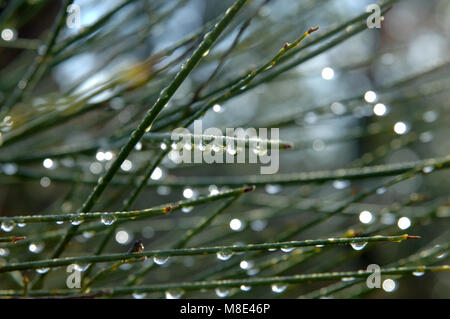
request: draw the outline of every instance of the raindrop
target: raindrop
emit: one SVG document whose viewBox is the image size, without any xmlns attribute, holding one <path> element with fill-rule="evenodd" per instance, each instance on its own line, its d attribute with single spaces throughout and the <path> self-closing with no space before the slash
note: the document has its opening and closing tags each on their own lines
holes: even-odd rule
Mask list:
<svg viewBox="0 0 450 319">
<path fill-rule="evenodd" d="M 49 268 L 40 268 L 36 269 L 36 272 L 39 274 L 44 274 L 48 272 L 49 270 Z"/>
<path fill-rule="evenodd" d="M 369 223 L 373 222 L 373 214 L 370 212 L 366 210 L 364 210 L 359 214 L 359 218 L 360 222 L 366 224 L 371 224 Z"/>
<path fill-rule="evenodd" d="M 282 189 L 283 188 L 279 185 L 277 185 L 267 184 L 265 187 L 265 191 L 269 194 L 275 194 L 279 193 Z"/>
<path fill-rule="evenodd" d="M 241 285 L 240 288 L 240 290 L 246 292 L 251 290 L 251 286 Z"/>
<path fill-rule="evenodd" d="M 228 296 L 230 292 L 230 290 L 225 288 L 216 288 L 215 291 L 216 295 L 221 298 L 224 298 Z"/>
<path fill-rule="evenodd" d="M 89 264 L 83 265 L 75 264 L 74 267 L 75 270 L 79 272 L 84 272 L 89 268 Z"/>
<path fill-rule="evenodd" d="M 226 261 L 230 259 L 232 257 L 233 253 L 228 251 L 220 251 L 222 252 L 217 252 L 217 254 L 216 254 L 218 259 L 222 261 Z"/>
<path fill-rule="evenodd" d="M 132 294 L 132 297 L 135 299 L 143 299 L 148 295 L 145 293 L 138 293 L 136 292 Z"/>
<path fill-rule="evenodd" d="M 390 279 L 387 279 L 383 281 L 382 287 L 384 291 L 389 292 L 393 292 L 396 288 L 396 282 L 394 280 Z"/>
<path fill-rule="evenodd" d="M 334 75 L 334 71 L 333 69 L 329 67 L 325 67 L 322 71 L 321 76 L 322 74 L 322 78 L 326 80 L 330 80 L 333 79 Z"/>
<path fill-rule="evenodd" d="M 79 224 L 83 223 L 83 220 L 71 220 L 70 223 L 74 226 L 81 225 Z"/>
<path fill-rule="evenodd" d="M 117 217 L 116 216 L 106 215 L 106 214 L 101 217 L 101 223 L 107 226 L 109 226 L 113 224 L 117 219 Z"/>
<path fill-rule="evenodd" d="M 401 217 L 398 221 L 397 224 L 399 228 L 403 230 L 408 229 L 411 225 L 411 220 L 409 218 L 405 217 Z"/>
<path fill-rule="evenodd" d="M 272 291 L 275 293 L 281 293 L 285 291 L 287 287 L 287 285 L 281 284 L 273 284 L 271 287 Z"/>
<path fill-rule="evenodd" d="M 169 290 L 165 292 L 166 299 L 180 299 L 184 292 L 180 289 L 172 289 L 174 290 Z"/>
<path fill-rule="evenodd" d="M 61 225 L 65 222 L 63 221 L 56 221 L 57 226 L 58 225 Z"/>
<path fill-rule="evenodd" d="M 375 92 L 371 91 L 367 91 L 364 95 L 364 99 L 366 102 L 371 103 L 375 102 L 377 100 L 377 96 Z"/>
<path fill-rule="evenodd" d="M 0 256 L 5 257 L 9 255 L 9 249 L 5 248 L 0 248 Z"/>
<path fill-rule="evenodd" d="M 434 167 L 432 166 L 428 166 L 424 167 L 422 171 L 426 174 L 432 173 L 434 171 Z"/>
<path fill-rule="evenodd" d="M 424 275 L 425 273 L 422 271 L 418 271 L 411 273 L 414 275 L 412 276 L 419 277 L 420 277 Z"/>
<path fill-rule="evenodd" d="M 184 198 L 189 199 L 193 197 L 194 196 L 194 192 L 191 188 L 187 188 L 185 189 L 184 189 L 183 193 L 183 197 L 186 197 Z"/>
<path fill-rule="evenodd" d="M 352 281 L 356 279 L 353 277 L 343 277 L 342 276 L 341 281 L 346 282 Z"/>
<path fill-rule="evenodd" d="M 10 232 L 14 229 L 15 225 L 16 224 L 12 221 L 7 220 L 7 221 L 2 222 L 1 225 L 1 229 L 5 232 Z"/>
<path fill-rule="evenodd" d="M 152 258 L 154 259 L 153 260 L 155 264 L 159 265 L 163 265 L 168 261 L 169 257 L 167 256 L 156 256 Z"/>
<path fill-rule="evenodd" d="M 191 206 L 185 206 L 187 207 L 183 207 L 182 210 L 183 213 L 190 213 L 193 209 L 195 207 Z"/>
<path fill-rule="evenodd" d="M 43 244 L 37 243 L 32 243 L 28 246 L 28 250 L 33 253 L 37 254 L 41 252 L 42 251 L 44 247 Z"/>
<path fill-rule="evenodd" d="M 286 253 L 292 252 L 295 248 L 293 247 L 282 247 L 281 250 L 282 251 Z"/>
<path fill-rule="evenodd" d="M 22 228 L 26 227 L 26 223 L 19 223 L 16 225 L 20 228 Z"/>
<path fill-rule="evenodd" d="M 363 249 L 367 246 L 367 242 L 355 242 L 350 244 L 353 249 L 358 251 Z"/>
<path fill-rule="evenodd" d="M 333 187 L 336 189 L 344 189 L 350 186 L 350 182 L 346 180 L 335 180 L 333 183 Z"/>
<path fill-rule="evenodd" d="M 237 219 L 232 219 L 229 224 L 230 228 L 234 231 L 239 231 L 243 230 L 244 226 L 241 220 Z"/>
</svg>

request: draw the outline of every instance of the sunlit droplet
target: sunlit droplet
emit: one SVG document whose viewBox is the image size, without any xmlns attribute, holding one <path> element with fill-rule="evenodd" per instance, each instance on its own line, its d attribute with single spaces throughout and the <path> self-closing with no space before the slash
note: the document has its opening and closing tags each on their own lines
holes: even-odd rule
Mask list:
<svg viewBox="0 0 450 319">
<path fill-rule="evenodd" d="M 7 220 L 7 221 L 2 222 L 1 225 L 1 229 L 5 232 L 10 232 L 14 229 L 15 225 L 16 224 L 12 221 Z"/>
<path fill-rule="evenodd" d="M 329 67 L 325 67 L 325 69 L 324 67 L 321 74 L 323 79 L 328 80 L 329 80 L 333 79 L 334 75 L 334 71 L 333 69 Z"/>
<path fill-rule="evenodd" d="M 225 288 L 216 288 L 215 291 L 216 295 L 220 298 L 224 298 L 228 296 L 230 292 L 230 290 Z"/>
<path fill-rule="evenodd" d="M 374 105 L 373 109 L 373 113 L 378 116 L 382 116 L 386 115 L 388 110 L 386 106 L 387 105 L 385 105 L 381 103 L 378 103 Z"/>
<path fill-rule="evenodd" d="M 388 292 L 392 292 L 396 289 L 396 285 L 397 286 L 395 281 L 391 279 L 387 279 L 383 281 L 382 287 L 384 291 Z"/>
<path fill-rule="evenodd" d="M 408 229 L 411 225 L 411 220 L 407 217 L 402 217 L 398 220 L 397 224 L 399 228 L 403 230 Z"/>
<path fill-rule="evenodd" d="M 360 223 L 369 224 L 372 222 L 373 222 L 373 214 L 370 212 L 366 210 L 363 210 L 359 215 L 359 220 L 362 222 Z"/>
<path fill-rule="evenodd" d="M 117 219 L 117 217 L 116 216 L 106 215 L 106 214 L 101 217 L 101 223 L 107 226 L 109 226 L 113 224 L 114 224 L 114 223 Z"/>
<path fill-rule="evenodd" d="M 169 290 L 165 292 L 165 295 L 166 299 L 180 299 L 184 292 L 180 289 L 172 289 L 174 290 Z"/>
<path fill-rule="evenodd" d="M 153 260 L 155 264 L 160 265 L 164 265 L 169 259 L 169 257 L 167 256 L 156 256 L 152 258 L 154 259 Z"/>
<path fill-rule="evenodd" d="M 48 272 L 49 270 L 49 268 L 40 268 L 36 269 L 36 272 L 39 274 L 44 274 Z"/>
<path fill-rule="evenodd" d="M 228 251 L 220 251 L 222 252 L 217 252 L 216 256 L 217 256 L 218 259 L 222 261 L 226 261 L 230 259 L 233 255 L 233 253 Z"/>
<path fill-rule="evenodd" d="M 185 188 L 183 191 L 183 197 L 186 197 L 184 198 L 189 199 L 193 197 L 194 195 L 194 191 L 190 188 Z"/>
<path fill-rule="evenodd" d="M 274 284 L 271 286 L 271 290 L 275 293 L 281 293 L 285 291 L 287 287 L 287 285 L 281 284 Z"/>
<path fill-rule="evenodd" d="M 399 135 L 403 135 L 403 134 L 407 133 L 408 129 L 408 127 L 406 123 L 402 122 L 396 122 L 394 126 L 394 132 Z"/>
<path fill-rule="evenodd" d="M 372 103 L 376 101 L 377 100 L 377 96 L 375 92 L 373 91 L 368 91 L 366 92 L 365 92 L 364 96 L 364 100 L 369 103 Z"/>
<path fill-rule="evenodd" d="M 138 293 L 136 292 L 132 294 L 132 297 L 135 299 L 143 299 L 148 295 L 145 293 Z"/>
<path fill-rule="evenodd" d="M 353 249 L 358 251 L 363 249 L 367 246 L 367 242 L 355 242 L 350 244 Z"/>
<path fill-rule="evenodd" d="M 241 291 L 247 292 L 251 290 L 251 286 L 243 285 L 241 285 L 240 288 Z"/>
<path fill-rule="evenodd" d="M 31 253 L 38 254 L 43 251 L 44 245 L 40 243 L 31 243 L 28 247 L 28 249 Z"/>
<path fill-rule="evenodd" d="M 151 179 L 153 180 L 157 180 L 161 179 L 162 175 L 163 177 L 163 172 L 161 168 L 157 167 L 156 167 L 151 175 Z"/>
<path fill-rule="evenodd" d="M 121 169 L 126 172 L 130 171 L 132 169 L 133 165 L 131 161 L 129 160 L 124 160 L 122 164 L 121 165 Z"/>
<path fill-rule="evenodd" d="M 191 206 L 185 206 L 187 207 L 182 207 L 182 212 L 185 213 L 190 213 L 193 209 L 195 207 Z"/>
<path fill-rule="evenodd" d="M 16 37 L 16 33 L 13 29 L 7 28 L 6 28 L 2 30 L 1 34 L 1 38 L 5 41 L 10 42 L 8 41 L 13 41 Z"/>
<path fill-rule="evenodd" d="M 122 245 L 124 245 L 128 244 L 131 240 L 130 236 L 128 232 L 124 230 L 118 230 L 115 237 L 116 242 Z"/>
<path fill-rule="evenodd" d="M 234 231 L 239 231 L 243 230 L 244 226 L 241 220 L 237 219 L 232 219 L 229 224 L 230 228 Z"/>
</svg>

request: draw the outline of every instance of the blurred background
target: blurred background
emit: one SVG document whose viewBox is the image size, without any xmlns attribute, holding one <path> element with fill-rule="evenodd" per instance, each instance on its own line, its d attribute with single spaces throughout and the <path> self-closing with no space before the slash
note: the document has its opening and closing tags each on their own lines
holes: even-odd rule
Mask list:
<svg viewBox="0 0 450 319">
<path fill-rule="evenodd" d="M 157 125 L 182 113 L 189 105 L 193 109 L 247 72 L 269 61 L 286 42 L 293 42 L 311 27 L 320 26 L 303 44 L 307 46 L 289 60 L 256 78 L 255 83 L 240 94 L 214 106 L 203 118 L 203 128 L 280 127 L 280 139 L 293 142 L 293 149 L 280 152 L 280 170 L 282 174 L 405 162 L 450 155 L 449 66 L 450 2 L 443 0 L 422 1 L 418 0 L 396 1 L 385 14 L 381 29 L 366 29 L 347 38 L 360 24 L 347 25 L 341 32 L 318 43 L 311 42 L 365 12 L 367 6 L 375 1 L 287 0 L 258 1 L 254 0 L 241 11 L 200 64 L 181 86 L 156 122 L 154 131 L 169 132 L 171 128 Z M 23 91 L 11 110 L 0 118 L 0 216 L 11 216 L 48 212 L 69 213 L 77 210 L 118 153 L 118 140 L 134 128 L 205 34 L 233 2 L 228 0 L 118 1 L 73 1 L 80 9 L 80 27 L 62 27 L 52 53 L 34 82 L 24 84 L 23 79 L 36 57 L 46 50 L 45 41 L 61 8 L 61 1 L 29 0 L 0 1 L 0 104 L 7 105 L 16 91 Z M 302 252 L 270 252 L 248 261 L 245 254 L 233 256 L 230 261 L 242 259 L 235 268 L 216 274 L 216 278 L 263 276 L 364 269 L 370 264 L 386 265 L 449 241 L 448 198 L 450 173 L 444 170 L 434 174 L 420 175 L 388 188 L 381 187 L 375 195 L 297 236 L 295 240 L 325 238 L 350 233 L 373 235 L 409 233 L 422 236 L 421 240 L 396 243 L 369 244 L 365 247 L 319 247 L 310 258 L 298 259 Z M 289 185 L 266 184 L 241 198 L 190 243 L 191 247 L 245 243 L 269 242 L 278 235 L 305 224 L 317 214 L 337 207 L 363 189 L 380 185 L 391 178 L 374 178 L 354 181 L 339 180 L 313 185 Z M 182 176 L 195 183 L 201 177 L 259 175 L 260 164 L 176 164 L 171 160 L 178 150 L 173 150 L 153 172 L 150 185 L 137 199 L 132 208 L 141 209 L 224 190 L 219 183 L 200 188 L 190 184 L 174 186 L 169 183 Z M 193 227 L 214 210 L 214 203 L 160 217 L 121 224 L 107 245 L 105 253 L 126 252 L 135 239 L 142 240 L 147 250 L 167 248 L 188 229 Z M 385 289 L 366 290 L 362 284 L 334 293 L 330 297 L 407 298 L 450 298 L 450 277 L 445 273 L 428 273 L 423 276 L 392 277 L 394 284 Z M 27 239 L 14 245 L 0 243 L 0 258 L 8 262 L 43 259 L 50 255 L 67 224 L 40 223 L 16 226 L 11 232 L 0 231 L 2 235 L 26 235 Z M 222 264 L 215 256 L 171 258 L 145 278 L 144 283 L 190 281 L 198 274 Z M 115 181 L 125 181 L 141 175 L 148 160 L 170 144 L 143 139 L 123 165 Z M 261 297 L 296 298 L 329 286 L 332 281 L 290 286 L 280 294 L 269 287 L 255 288 L 249 291 L 228 291 L 227 295 L 244 298 Z M 92 255 L 108 227 L 91 228 L 85 222 L 64 255 Z M 117 183 L 108 188 L 96 207 L 97 211 L 120 210 L 134 183 L 120 187 Z M 137 263 L 123 265 L 97 283 L 99 287 L 114 287 L 144 265 Z M 57 268 L 49 272 L 45 287 L 64 288 L 65 269 Z M 0 289 L 17 289 L 25 274 L 17 272 L 10 276 L 1 273 Z M 221 297 L 219 291 L 186 292 L 183 298 Z M 293 61 L 298 61 L 269 81 L 256 82 Z M 278 260 L 270 267 L 262 270 L 258 267 L 272 258 Z M 343 35 L 342 39 L 322 52 L 317 50 Z M 158 294 L 135 294 L 135 298 L 156 298 Z M 438 262 L 448 261 L 446 253 L 438 256 Z M 107 265 L 98 263 L 96 271 Z M 252 22 L 242 29 L 247 18 Z"/>
</svg>

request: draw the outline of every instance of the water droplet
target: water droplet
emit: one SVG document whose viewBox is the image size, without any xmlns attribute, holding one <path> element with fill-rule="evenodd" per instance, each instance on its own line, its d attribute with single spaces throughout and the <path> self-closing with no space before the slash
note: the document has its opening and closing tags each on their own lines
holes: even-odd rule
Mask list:
<svg viewBox="0 0 450 319">
<path fill-rule="evenodd" d="M 1 229 L 5 232 L 10 232 L 14 229 L 15 225 L 16 224 L 12 221 L 8 220 L 1 223 Z"/>
<path fill-rule="evenodd" d="M 335 180 L 333 183 L 333 187 L 336 189 L 344 189 L 350 186 L 350 182 L 346 180 Z"/>
<path fill-rule="evenodd" d="M 16 225 L 20 228 L 22 228 L 26 227 L 26 223 L 19 223 Z"/>
<path fill-rule="evenodd" d="M 353 249 L 358 251 L 363 249 L 367 246 L 367 242 L 355 242 L 350 244 Z"/>
<path fill-rule="evenodd" d="M 251 286 L 241 285 L 240 288 L 240 290 L 246 292 L 251 290 Z"/>
<path fill-rule="evenodd" d="M 70 223 L 74 226 L 81 225 L 79 224 L 83 223 L 83 220 L 71 220 Z"/>
<path fill-rule="evenodd" d="M 61 225 L 65 222 L 63 221 L 56 221 L 57 226 L 58 225 Z"/>
<path fill-rule="evenodd" d="M 286 253 L 292 252 L 295 248 L 293 247 L 282 247 L 281 250 L 282 251 Z"/>
<path fill-rule="evenodd" d="M 419 277 L 420 277 L 424 275 L 425 274 L 422 270 L 422 273 L 421 271 L 417 271 L 412 273 L 414 275 L 412 276 Z"/>
<path fill-rule="evenodd" d="M 116 216 L 108 215 L 103 215 L 101 218 L 101 223 L 107 226 L 109 226 L 113 224 L 117 219 L 117 217 Z"/>
<path fill-rule="evenodd" d="M 282 188 L 280 185 L 267 184 L 265 187 L 265 191 L 269 194 L 277 194 L 277 193 L 281 192 Z"/>
<path fill-rule="evenodd" d="M 342 276 L 341 281 L 346 282 L 352 281 L 356 279 L 353 277 L 343 277 Z"/>
<path fill-rule="evenodd" d="M 428 166 L 424 167 L 422 171 L 426 174 L 432 173 L 434 171 L 434 167 L 432 166 Z"/>
<path fill-rule="evenodd" d="M 10 249 L 4 248 L 0 248 L 0 256 L 4 257 L 8 256 L 10 251 L 8 250 Z"/>
<path fill-rule="evenodd" d="M 216 288 L 215 291 L 216 295 L 221 298 L 224 298 L 228 296 L 230 292 L 230 290 L 225 288 Z"/>
<path fill-rule="evenodd" d="M 37 254 L 41 252 L 43 250 L 44 246 L 43 244 L 39 243 L 32 243 L 28 246 L 28 250 L 33 253 Z"/>
<path fill-rule="evenodd" d="M 174 290 L 169 290 L 165 292 L 166 299 L 180 299 L 184 292 L 180 289 L 172 289 Z"/>
<path fill-rule="evenodd" d="M 228 251 L 220 251 L 222 252 L 217 252 L 217 254 L 216 254 L 218 259 L 222 261 L 226 261 L 230 259 L 233 255 L 233 253 Z"/>
<path fill-rule="evenodd" d="M 393 292 L 396 288 L 396 282 L 394 280 L 390 279 L 387 279 L 383 281 L 382 287 L 384 291 L 389 292 Z"/>
<path fill-rule="evenodd" d="M 193 209 L 195 207 L 191 206 L 186 206 L 188 207 L 183 207 L 182 210 L 183 213 L 190 213 Z"/>
<path fill-rule="evenodd" d="M 138 293 L 136 292 L 132 294 L 132 297 L 135 299 L 143 299 L 148 295 L 145 293 Z"/>
<path fill-rule="evenodd" d="M 287 287 L 287 285 L 281 284 L 273 284 L 271 287 L 272 291 L 275 293 L 281 293 L 285 291 Z"/>
<path fill-rule="evenodd" d="M 443 259 L 447 257 L 448 255 L 448 253 L 443 253 L 435 257 L 438 259 Z"/>
<path fill-rule="evenodd" d="M 155 264 L 159 265 L 163 265 L 168 261 L 169 257 L 167 256 L 156 256 L 152 258 L 154 259 L 153 260 Z"/>
<path fill-rule="evenodd" d="M 75 264 L 74 267 L 75 270 L 79 272 L 83 272 L 87 270 L 89 268 L 89 264 L 83 265 Z"/>
<path fill-rule="evenodd" d="M 360 219 L 361 223 L 368 224 L 372 223 L 374 219 L 372 213 L 366 210 L 363 210 L 359 215 L 359 221 Z"/>
<path fill-rule="evenodd" d="M 237 219 L 232 219 L 229 224 L 230 228 L 234 231 L 239 231 L 243 230 L 244 226 L 244 225 L 241 220 Z"/>
<path fill-rule="evenodd" d="M 49 270 L 49 268 L 40 268 L 36 269 L 36 272 L 39 274 L 44 274 L 48 272 Z"/>
<path fill-rule="evenodd" d="M 397 225 L 398 227 L 403 230 L 408 229 L 411 225 L 411 220 L 407 217 L 402 217 L 398 220 Z"/>
</svg>

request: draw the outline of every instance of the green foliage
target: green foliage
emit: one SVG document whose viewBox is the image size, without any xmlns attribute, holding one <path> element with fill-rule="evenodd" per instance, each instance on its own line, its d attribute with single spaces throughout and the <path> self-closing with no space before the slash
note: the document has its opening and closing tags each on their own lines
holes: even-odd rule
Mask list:
<svg viewBox="0 0 450 319">
<path fill-rule="evenodd" d="M 0 14 L 0 31 L 16 33 L 12 39 L 3 33 L 0 49 L 0 115 L 0 182 L 2 203 L 0 245 L 0 297 L 164 297 L 255 297 L 386 297 L 388 293 L 401 297 L 449 297 L 445 280 L 434 286 L 433 279 L 442 280 L 450 268 L 445 263 L 450 245 L 448 226 L 450 148 L 448 123 L 449 63 L 439 50 L 449 40 L 441 35 L 419 37 L 423 30 L 410 30 L 412 22 L 405 17 L 405 10 L 423 10 L 436 17 L 450 7 L 446 1 L 382 1 L 378 4 L 384 17 L 381 29 L 368 29 L 367 20 L 372 13 L 364 11 L 366 3 L 353 6 L 328 0 L 291 1 L 287 0 L 175 1 L 122 0 L 106 6 L 81 7 L 81 12 L 103 10 L 96 20 L 74 31 L 66 23 L 74 1 L 64 0 L 58 5 L 51 1 L 36 2 L 10 1 Z M 256 164 L 174 164 L 170 159 L 180 150 L 171 144 L 171 132 L 178 127 L 190 128 L 199 118 L 212 127 L 280 128 L 281 139 L 182 134 L 192 149 L 200 136 L 211 147 L 218 138 L 243 143 L 243 149 L 232 151 L 262 153 L 253 143 L 266 143 L 280 151 L 280 173 L 260 175 Z M 379 289 L 367 288 L 368 264 L 380 264 L 382 279 L 395 279 L 395 287 Z M 68 288 L 66 267 L 75 263 L 83 279 L 79 288 Z M 418 48 L 427 41 L 431 50 L 418 59 Z M 41 32 L 33 38 L 21 37 L 33 26 Z M 408 291 L 418 280 L 426 284 L 424 291 Z M 50 7 L 59 13 L 46 19 L 39 20 Z M 428 30 L 441 26 L 428 21 Z M 230 152 L 226 147 L 216 152 Z"/>
</svg>

